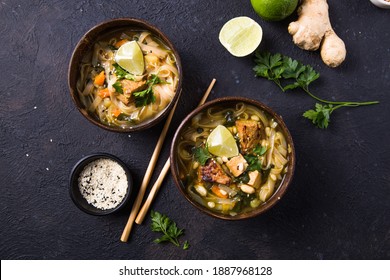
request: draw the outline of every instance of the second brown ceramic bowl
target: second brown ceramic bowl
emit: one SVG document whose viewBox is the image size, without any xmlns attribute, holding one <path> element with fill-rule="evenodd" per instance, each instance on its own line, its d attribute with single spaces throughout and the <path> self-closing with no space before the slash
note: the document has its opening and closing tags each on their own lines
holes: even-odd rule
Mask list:
<svg viewBox="0 0 390 280">
<path fill-rule="evenodd" d="M 182 122 L 175 133 L 171 148 L 170 156 L 171 162 L 171 169 L 175 183 L 181 193 L 185 198 L 189 202 L 200 211 L 214 217 L 226 220 L 238 220 L 245 219 L 257 216 L 265 212 L 275 205 L 282 197 L 285 193 L 292 180 L 294 172 L 296 159 L 293 141 L 290 133 L 282 118 L 270 108 L 262 103 L 254 100 L 240 97 L 224 97 L 208 102 L 191 112 Z M 188 193 L 184 182 L 180 178 L 180 173 L 178 163 L 178 144 L 182 136 L 183 130 L 189 126 L 193 118 L 201 112 L 214 107 L 219 106 L 217 107 L 228 108 L 234 106 L 239 103 L 243 103 L 251 105 L 267 113 L 277 122 L 279 127 L 282 131 L 286 138 L 287 143 L 290 147 L 288 169 L 279 187 L 275 191 L 273 195 L 263 204 L 249 212 L 246 212 L 233 216 L 216 212 L 197 203 Z"/>
<path fill-rule="evenodd" d="M 182 70 L 181 61 L 178 53 L 169 39 L 165 34 L 156 27 L 145 21 L 133 18 L 119 18 L 106 21 L 95 26 L 88 31 L 80 40 L 75 48 L 70 61 L 68 72 L 68 84 L 71 96 L 76 106 L 83 116 L 96 125 L 107 130 L 117 132 L 122 132 L 126 133 L 134 131 L 144 130 L 153 126 L 162 120 L 169 112 L 173 107 L 181 92 L 182 78 Z M 97 117 L 90 113 L 88 111 L 80 100 L 76 85 L 80 75 L 80 63 L 87 52 L 90 51 L 96 41 L 102 36 L 113 31 L 122 29 L 124 28 L 137 31 L 140 30 L 145 30 L 150 32 L 168 46 L 172 51 L 176 59 L 176 64 L 179 75 L 179 82 L 174 97 L 168 106 L 160 113 L 151 119 L 136 125 L 124 129 L 120 127 L 109 126 L 100 122 Z"/>
</svg>

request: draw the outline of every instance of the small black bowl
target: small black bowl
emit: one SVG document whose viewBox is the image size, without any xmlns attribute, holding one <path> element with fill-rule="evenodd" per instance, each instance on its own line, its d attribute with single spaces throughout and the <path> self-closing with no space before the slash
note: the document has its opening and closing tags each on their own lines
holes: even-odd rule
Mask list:
<svg viewBox="0 0 390 280">
<path fill-rule="evenodd" d="M 132 176 L 128 168 L 125 163 L 115 156 L 105 153 L 97 153 L 86 156 L 77 162 L 73 168 L 71 172 L 70 179 L 70 187 L 69 189 L 71 198 L 75 205 L 80 209 L 88 214 L 100 216 L 105 215 L 111 214 L 119 211 L 124 208 L 129 201 L 130 200 L 133 183 Z M 110 159 L 118 163 L 124 170 L 126 174 L 128 183 L 128 188 L 126 194 L 121 203 L 117 206 L 113 208 L 105 210 L 100 209 L 95 207 L 87 202 L 80 192 L 78 184 L 78 179 L 80 174 L 86 165 L 98 159 Z"/>
</svg>

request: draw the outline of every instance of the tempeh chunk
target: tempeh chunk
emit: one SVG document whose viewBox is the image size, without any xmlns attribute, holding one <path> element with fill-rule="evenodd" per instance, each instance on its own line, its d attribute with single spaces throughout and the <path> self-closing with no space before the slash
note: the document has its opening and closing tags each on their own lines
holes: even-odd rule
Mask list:
<svg viewBox="0 0 390 280">
<path fill-rule="evenodd" d="M 205 166 L 201 166 L 200 169 L 200 176 L 203 181 L 209 182 L 213 182 L 221 184 L 229 184 L 231 180 L 229 176 L 225 173 L 220 165 L 212 159 L 210 159 Z"/>
<path fill-rule="evenodd" d="M 240 140 L 240 144 L 241 152 L 245 154 L 246 153 L 251 152 L 252 149 L 259 143 L 260 139 L 260 125 L 257 121 L 251 120 L 237 120 L 236 123 L 237 130 L 238 132 L 238 136 Z"/>
</svg>

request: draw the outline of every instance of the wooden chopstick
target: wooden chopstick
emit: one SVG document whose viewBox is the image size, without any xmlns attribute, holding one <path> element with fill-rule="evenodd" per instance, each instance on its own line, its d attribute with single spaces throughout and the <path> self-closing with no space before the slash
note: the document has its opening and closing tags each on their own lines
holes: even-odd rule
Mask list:
<svg viewBox="0 0 390 280">
<path fill-rule="evenodd" d="M 169 170 L 170 166 L 170 158 L 168 158 L 158 178 L 152 188 L 143 206 L 138 214 L 136 219 L 135 222 L 140 225 L 143 221 L 149 209 L 151 204 L 155 197 L 165 177 Z M 217 79 L 213 79 L 203 97 L 198 105 L 198 107 L 203 104 L 204 104 L 208 97 Z"/>
<path fill-rule="evenodd" d="M 157 161 L 159 155 L 171 121 L 177 105 L 180 98 L 178 98 L 174 106 L 168 116 L 155 148 L 151 158 L 144 177 L 136 199 L 133 206 L 129 217 L 120 239 L 123 242 L 127 242 L 134 223 L 134 221 L 139 210 L 146 190 L 150 180 Z"/>
<path fill-rule="evenodd" d="M 170 166 L 170 158 L 168 158 L 158 178 L 154 184 L 146 200 L 138 214 L 135 221 L 137 224 L 141 224 L 143 221 L 149 209 L 151 204 L 155 197 L 165 177 L 169 170 Z"/>
</svg>

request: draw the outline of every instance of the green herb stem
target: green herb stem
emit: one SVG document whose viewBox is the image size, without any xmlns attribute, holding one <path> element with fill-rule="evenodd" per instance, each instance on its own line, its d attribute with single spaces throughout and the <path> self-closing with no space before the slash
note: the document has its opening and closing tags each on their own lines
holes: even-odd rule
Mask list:
<svg viewBox="0 0 390 280">
<path fill-rule="evenodd" d="M 343 107 L 353 107 L 366 106 L 380 103 L 377 101 L 370 101 L 368 102 L 346 102 L 342 104 L 340 104 L 336 106 L 331 109 L 332 112 L 337 109 Z"/>
<path fill-rule="evenodd" d="M 285 92 L 285 90 L 281 84 L 279 80 L 280 79 L 273 79 L 273 80 L 278 87 L 284 92 Z"/>
<path fill-rule="evenodd" d="M 316 96 L 310 92 L 307 88 L 303 87 L 301 88 L 310 96 L 314 99 L 320 102 L 328 104 L 337 105 L 344 105 L 340 107 L 347 106 L 352 107 L 356 107 L 360 106 L 377 104 L 380 102 L 378 101 L 370 101 L 360 102 L 342 101 L 331 101 L 322 99 Z M 334 107 L 335 108 L 338 106 Z"/>
<path fill-rule="evenodd" d="M 162 231 L 164 234 L 164 235 L 168 236 L 168 238 L 175 246 L 179 247 L 180 245 L 177 239 L 176 238 L 172 238 L 168 233 L 166 230 L 162 230 Z"/>
</svg>

